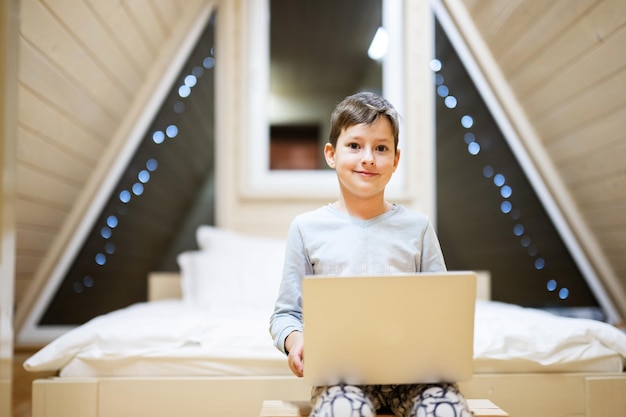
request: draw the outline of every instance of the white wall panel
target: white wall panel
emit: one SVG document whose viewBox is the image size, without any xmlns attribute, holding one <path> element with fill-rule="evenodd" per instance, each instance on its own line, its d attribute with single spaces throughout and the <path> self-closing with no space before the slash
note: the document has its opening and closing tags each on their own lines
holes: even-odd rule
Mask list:
<svg viewBox="0 0 626 417">
<path fill-rule="evenodd" d="M 106 145 L 106 138 L 99 132 L 91 130 L 86 126 L 57 107 L 52 105 L 39 95 L 37 91 L 32 91 L 25 88 L 19 88 L 20 103 L 19 122 L 21 127 L 48 138 L 56 143 L 58 147 L 86 163 L 94 163 Z"/>
<path fill-rule="evenodd" d="M 59 22 L 42 4 L 36 1 L 30 0 L 24 2 L 22 13 L 33 18 L 24 20 L 21 32 L 24 39 L 36 48 L 38 52 L 50 67 L 54 69 L 70 82 L 75 85 L 88 96 L 90 101 L 97 103 L 105 112 L 113 118 L 118 118 L 129 103 L 130 94 L 126 95 L 108 76 L 102 68 L 82 46 L 78 41 L 75 34 L 68 32 L 66 27 Z"/>
</svg>

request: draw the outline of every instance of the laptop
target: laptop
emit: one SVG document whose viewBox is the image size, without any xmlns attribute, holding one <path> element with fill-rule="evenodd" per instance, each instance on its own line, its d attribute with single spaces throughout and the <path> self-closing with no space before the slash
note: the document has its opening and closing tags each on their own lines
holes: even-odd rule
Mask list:
<svg viewBox="0 0 626 417">
<path fill-rule="evenodd" d="M 330 385 L 341 383 L 361 385 L 450 382 L 458 382 L 471 379 L 473 372 L 473 350 L 474 318 L 477 274 L 469 271 L 366 276 L 306 276 L 302 283 L 302 297 L 305 348 L 304 353 L 304 380 L 311 385 Z"/>
</svg>

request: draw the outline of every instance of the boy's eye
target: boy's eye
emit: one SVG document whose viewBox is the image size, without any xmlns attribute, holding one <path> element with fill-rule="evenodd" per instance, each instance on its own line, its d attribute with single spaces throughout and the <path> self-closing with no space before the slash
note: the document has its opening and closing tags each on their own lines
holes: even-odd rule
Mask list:
<svg viewBox="0 0 626 417">
<path fill-rule="evenodd" d="M 349 143 L 348 146 L 349 148 L 354 149 L 358 149 L 359 147 L 360 146 L 356 143 Z"/>
<path fill-rule="evenodd" d="M 384 152 L 388 150 L 388 147 L 384 145 L 380 145 L 376 147 L 376 150 L 380 152 Z"/>
</svg>

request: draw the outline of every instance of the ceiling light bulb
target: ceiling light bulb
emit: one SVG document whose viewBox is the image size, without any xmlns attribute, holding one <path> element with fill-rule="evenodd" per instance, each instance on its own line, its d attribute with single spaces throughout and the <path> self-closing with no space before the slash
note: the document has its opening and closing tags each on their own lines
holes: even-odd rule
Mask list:
<svg viewBox="0 0 626 417">
<path fill-rule="evenodd" d="M 368 50 L 368 56 L 373 60 L 380 60 L 386 55 L 388 48 L 388 34 L 386 30 L 381 26 L 377 30 Z"/>
</svg>

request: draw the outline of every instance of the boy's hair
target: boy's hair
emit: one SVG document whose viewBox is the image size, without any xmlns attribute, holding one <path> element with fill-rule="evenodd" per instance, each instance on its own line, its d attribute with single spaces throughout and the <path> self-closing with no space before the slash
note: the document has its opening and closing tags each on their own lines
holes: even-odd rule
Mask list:
<svg viewBox="0 0 626 417">
<path fill-rule="evenodd" d="M 343 130 L 358 124 L 372 124 L 382 115 L 388 118 L 392 129 L 394 140 L 394 152 L 397 151 L 399 136 L 399 115 L 393 106 L 384 98 L 372 92 L 360 92 L 347 97 L 337 105 L 331 115 L 331 124 L 329 138 L 329 142 L 334 148 Z"/>
</svg>

